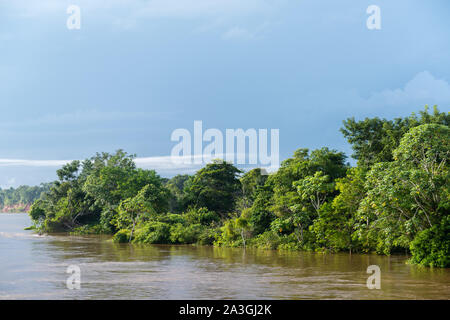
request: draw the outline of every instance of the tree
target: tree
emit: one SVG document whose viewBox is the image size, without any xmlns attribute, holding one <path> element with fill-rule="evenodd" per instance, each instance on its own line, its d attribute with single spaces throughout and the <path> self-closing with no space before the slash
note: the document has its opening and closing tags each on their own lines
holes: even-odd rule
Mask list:
<svg viewBox="0 0 450 320">
<path fill-rule="evenodd" d="M 450 150 L 450 130 L 448 126 L 433 124 L 427 124 L 412 128 L 402 139 L 399 146 L 393 153 L 394 161 L 375 164 L 369 172 L 365 185 L 367 195 L 362 202 L 358 211 L 359 219 L 366 224 L 360 227 L 366 231 L 362 233 L 368 240 L 371 236 L 376 243 L 377 250 L 388 254 L 392 248 L 399 247 L 408 248 L 410 242 L 418 232 L 434 226 L 449 212 L 449 171 L 448 158 Z"/>
<path fill-rule="evenodd" d="M 411 243 L 411 249 L 412 255 L 410 262 L 432 267 L 440 267 L 445 268 L 450 266 L 450 216 L 445 216 L 439 224 L 436 224 L 432 227 L 420 232 Z"/>
<path fill-rule="evenodd" d="M 334 191 L 335 184 L 332 182 L 330 182 L 330 178 L 322 172 L 318 171 L 312 176 L 308 176 L 301 180 L 294 182 L 294 186 L 297 188 L 297 192 L 299 193 L 301 200 L 305 201 L 306 200 L 310 202 L 316 212 L 319 213 L 320 207 Z"/>
<path fill-rule="evenodd" d="M 40 198 L 33 203 L 33 204 L 30 209 L 30 211 L 29 213 L 32 220 L 38 225 L 42 224 L 42 223 L 45 219 L 46 216 L 44 207 L 43 202 Z"/>
<path fill-rule="evenodd" d="M 5 211 L 11 210 L 18 211 L 26 211 L 28 205 L 30 205 L 35 201 L 42 198 L 45 193 L 50 190 L 51 184 L 47 183 L 43 183 L 39 186 L 25 186 L 23 185 L 16 188 L 11 188 L 3 190 L 0 189 L 0 209 L 3 209 Z"/>
<path fill-rule="evenodd" d="M 354 152 L 353 157 L 358 160 L 358 165 L 369 167 L 375 163 L 384 162 L 388 162 L 393 160 L 393 150 L 398 147 L 401 139 L 408 130 L 414 127 L 424 124 L 438 124 L 450 126 L 450 113 L 440 113 L 436 105 L 431 115 L 428 111 L 428 106 L 426 106 L 424 111 L 419 112 L 419 117 L 413 113 L 411 116 L 404 118 L 397 118 L 393 120 L 389 120 L 376 118 L 371 119 L 367 118 L 362 121 L 357 121 L 353 118 L 349 118 L 343 122 L 344 126 L 341 131 L 352 146 Z"/>
<path fill-rule="evenodd" d="M 92 168 L 83 185 L 83 190 L 86 194 L 94 199 L 96 205 L 102 208 L 101 219 L 102 224 L 106 229 L 110 228 L 114 225 L 112 221 L 121 200 L 133 197 L 146 185 L 150 185 L 154 187 L 158 196 L 155 199 L 153 205 L 156 212 L 162 212 L 166 210 L 168 206 L 169 191 L 163 185 L 162 179 L 158 176 L 154 170 L 147 170 L 136 168 L 133 155 L 128 155 L 120 150 L 113 155 L 103 153 L 91 159 Z"/>
<path fill-rule="evenodd" d="M 144 218 L 156 213 L 152 203 L 159 196 L 154 192 L 158 192 L 154 187 L 150 185 L 146 185 L 141 189 L 135 197 L 125 199 L 121 201 L 118 209 L 118 213 L 117 217 L 115 221 L 118 229 L 127 229 L 131 227 L 131 234 L 130 232 L 129 242 L 131 242 L 135 228 L 136 224 Z"/>
<path fill-rule="evenodd" d="M 274 213 L 270 210 L 273 193 L 271 186 L 265 185 L 257 188 L 256 193 L 255 199 L 252 206 L 250 210 L 250 216 L 249 220 L 255 235 L 260 234 L 269 229 L 271 224 L 275 217 Z"/>
<path fill-rule="evenodd" d="M 250 228 L 250 224 L 248 218 L 249 210 L 245 209 L 240 216 L 226 221 L 221 229 L 221 242 L 229 245 L 232 244 L 240 237 L 244 248 L 246 247 L 246 233 Z"/>
<path fill-rule="evenodd" d="M 330 178 L 321 171 L 317 171 L 313 176 L 308 176 L 300 180 L 294 182 L 293 184 L 297 189 L 300 199 L 299 203 L 293 205 L 291 209 L 293 213 L 293 222 L 300 234 L 299 242 L 303 243 L 303 231 L 313 220 L 316 216 L 319 216 L 321 206 L 327 201 L 329 197 L 334 191 L 334 183 L 330 182 Z M 312 206 L 316 214 L 312 214 L 308 207 L 308 203 Z"/>
<path fill-rule="evenodd" d="M 242 195 L 241 200 L 241 208 L 248 208 L 252 206 L 254 202 L 258 192 L 258 188 L 261 188 L 265 183 L 267 179 L 267 175 L 263 175 L 260 168 L 255 168 L 245 173 L 240 179 L 242 189 L 241 194 Z"/>
<path fill-rule="evenodd" d="M 176 175 L 165 183 L 165 187 L 170 191 L 169 207 L 169 211 L 179 213 L 186 209 L 187 209 L 186 189 L 188 182 L 192 177 L 188 175 Z"/>
<path fill-rule="evenodd" d="M 241 216 L 235 219 L 235 224 L 238 229 L 239 229 L 244 248 L 246 247 L 246 242 L 245 233 L 250 227 L 249 219 L 248 218 L 249 214 L 249 210 L 247 209 L 245 209 L 241 214 Z"/>
<path fill-rule="evenodd" d="M 356 213 L 362 200 L 366 195 L 366 191 L 364 187 L 366 172 L 362 167 L 356 167 L 348 170 L 347 174 L 344 178 L 336 179 L 336 190 L 340 193 L 327 205 L 321 206 L 319 216 L 313 223 L 312 229 L 316 237 L 316 242 L 321 246 L 329 248 L 335 251 L 347 250 L 351 253 L 359 248 L 360 244 L 355 238 L 354 234 L 357 222 Z"/>
<path fill-rule="evenodd" d="M 74 161 L 57 170 L 59 180 L 54 182 L 49 190 L 42 196 L 42 200 L 37 206 L 45 212 L 45 218 L 42 224 L 43 231 L 72 231 L 77 228 L 89 225 L 98 226 L 95 231 L 112 232 L 114 227 L 113 222 L 117 214 L 118 207 L 122 200 L 135 197 L 142 188 L 148 185 L 153 197 L 152 204 L 155 211 L 159 213 L 167 210 L 168 190 L 162 185 L 162 180 L 153 170 L 145 170 L 136 168 L 133 155 L 128 155 L 120 149 L 114 154 L 102 153 L 82 162 Z"/>
<path fill-rule="evenodd" d="M 226 215 L 234 210 L 237 197 L 241 188 L 238 176 L 241 172 L 241 171 L 231 164 L 221 160 L 214 160 L 196 173 L 187 191 L 188 195 L 188 203 L 196 207 L 204 207 L 219 214 L 226 219 Z"/>
<path fill-rule="evenodd" d="M 302 243 L 304 239 L 303 234 L 304 230 L 311 224 L 317 214 L 317 210 L 311 211 L 308 207 L 311 203 L 310 198 L 305 202 L 307 197 L 303 198 L 303 195 L 298 192 L 297 187 L 304 182 L 308 185 L 311 179 L 315 180 L 319 179 L 320 175 L 326 175 L 331 183 L 336 179 L 344 176 L 348 166 L 345 162 L 345 156 L 342 152 L 338 152 L 327 148 L 323 148 L 310 152 L 306 149 L 299 149 L 294 153 L 294 157 L 283 161 L 279 170 L 274 174 L 270 176 L 267 183 L 273 187 L 273 191 L 272 204 L 271 208 L 277 216 L 290 221 L 294 227 L 298 241 Z M 313 178 L 317 172 L 322 172 L 315 178 Z M 321 199 L 318 206 L 322 203 Z"/>
</svg>

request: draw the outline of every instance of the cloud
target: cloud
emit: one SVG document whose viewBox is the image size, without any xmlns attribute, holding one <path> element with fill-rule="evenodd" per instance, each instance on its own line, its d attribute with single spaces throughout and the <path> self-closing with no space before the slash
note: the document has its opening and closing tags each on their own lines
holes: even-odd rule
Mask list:
<svg viewBox="0 0 450 320">
<path fill-rule="evenodd" d="M 58 167 L 62 166 L 67 163 L 71 161 L 69 160 L 34 160 L 14 159 L 0 159 L 0 167 L 16 166 L 37 167 Z"/>
<path fill-rule="evenodd" d="M 140 157 L 133 159 L 137 167 L 145 169 L 151 169 L 162 175 L 192 174 L 203 167 L 208 163 L 217 158 L 224 159 L 227 154 L 221 154 L 213 157 L 200 155 L 190 156 L 182 156 L 176 157 L 168 156 Z M 0 159 L 0 167 L 23 167 L 58 168 L 74 160 L 36 160 L 14 159 Z M 238 167 L 248 170 L 259 167 L 264 167 L 269 172 L 275 172 L 279 167 L 275 165 L 268 166 L 248 165 L 243 165 L 238 165 Z M 199 159 L 199 158 L 204 160 L 200 163 L 193 163 L 195 159 Z"/>
<path fill-rule="evenodd" d="M 450 84 L 445 80 L 436 78 L 428 71 L 418 72 L 411 80 L 406 83 L 404 87 L 391 90 L 387 89 L 377 93 L 372 94 L 366 102 L 370 105 L 397 106 L 409 105 L 418 106 L 416 105 L 434 104 L 443 105 L 450 104 Z"/>
</svg>

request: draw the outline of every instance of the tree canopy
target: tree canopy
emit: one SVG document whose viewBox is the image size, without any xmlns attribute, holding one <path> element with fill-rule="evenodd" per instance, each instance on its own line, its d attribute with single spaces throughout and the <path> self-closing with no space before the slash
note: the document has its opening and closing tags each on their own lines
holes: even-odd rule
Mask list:
<svg viewBox="0 0 450 320">
<path fill-rule="evenodd" d="M 13 190 L 1 190 L 0 195 L 3 202 L 36 199 L 30 211 L 30 216 L 41 231 L 48 232 L 65 231 L 79 233 L 111 233 L 116 242 L 149 243 L 192 243 L 293 250 L 367 252 L 386 254 L 406 252 L 412 253 L 411 262 L 430 266 L 449 267 L 449 226 L 450 200 L 449 165 L 450 143 L 449 113 L 441 113 L 436 107 L 431 115 L 427 108 L 417 115 L 391 120 L 375 118 L 358 121 L 352 118 L 344 121 L 343 133 L 353 147 L 357 165 L 351 168 L 344 153 L 326 148 L 311 150 L 301 148 L 283 162 L 276 172 L 266 175 L 258 168 L 243 172 L 230 163 L 216 159 L 192 175 L 178 175 L 169 179 L 162 179 L 155 171 L 136 168 L 134 157 L 119 149 L 115 154 L 101 153 L 83 161 L 74 161 L 57 170 L 58 180 L 46 186 L 45 190 L 20 188 Z"/>
</svg>

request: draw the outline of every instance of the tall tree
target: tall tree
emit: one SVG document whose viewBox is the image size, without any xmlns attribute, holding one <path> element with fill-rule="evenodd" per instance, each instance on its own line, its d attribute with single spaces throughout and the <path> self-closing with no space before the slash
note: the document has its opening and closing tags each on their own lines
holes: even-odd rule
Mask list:
<svg viewBox="0 0 450 320">
<path fill-rule="evenodd" d="M 235 205 L 237 197 L 241 189 L 241 186 L 238 177 L 241 171 L 231 164 L 222 160 L 214 160 L 196 173 L 188 190 L 188 198 L 190 204 L 199 208 L 204 207 L 219 214 L 224 218 L 235 209 Z"/>
<path fill-rule="evenodd" d="M 354 152 L 353 157 L 358 160 L 358 164 L 364 166 L 370 166 L 379 162 L 393 161 L 392 151 L 398 147 L 403 136 L 409 129 L 424 124 L 441 124 L 446 126 L 450 126 L 450 113 L 440 112 L 436 106 L 434 106 L 432 115 L 428 111 L 427 105 L 424 110 L 419 112 L 419 116 L 413 113 L 411 116 L 404 118 L 398 118 L 391 120 L 376 118 L 367 118 L 361 121 L 357 121 L 353 118 L 349 118 L 343 122 L 344 126 L 341 130 L 345 137 L 352 146 Z"/>
</svg>

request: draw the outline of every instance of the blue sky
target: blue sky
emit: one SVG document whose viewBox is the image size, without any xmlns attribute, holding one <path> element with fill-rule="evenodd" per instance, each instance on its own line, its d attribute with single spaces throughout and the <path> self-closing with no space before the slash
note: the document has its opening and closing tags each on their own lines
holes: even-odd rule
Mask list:
<svg viewBox="0 0 450 320">
<path fill-rule="evenodd" d="M 280 158 L 285 159 L 301 146 L 312 149 L 326 146 L 344 151 L 350 156 L 351 150 L 339 131 L 344 119 L 351 116 L 361 119 L 374 116 L 392 118 L 420 110 L 426 104 L 438 104 L 442 112 L 450 109 L 450 2 L 443 0 L 426 1 L 246 0 L 108 0 L 0 0 L 0 187 L 39 183 L 55 179 L 55 170 L 64 160 L 85 159 L 100 151 L 112 152 L 120 148 L 149 160 L 141 162 L 143 166 L 156 168 L 164 177 L 186 170 L 163 165 L 175 143 L 169 140 L 171 134 L 177 127 L 192 130 L 194 120 L 202 120 L 204 128 L 275 128 L 280 130 Z M 71 3 L 81 7 L 81 30 L 68 30 L 66 9 Z M 374 4 L 381 8 L 381 30 L 368 30 L 366 8 Z"/>
</svg>

